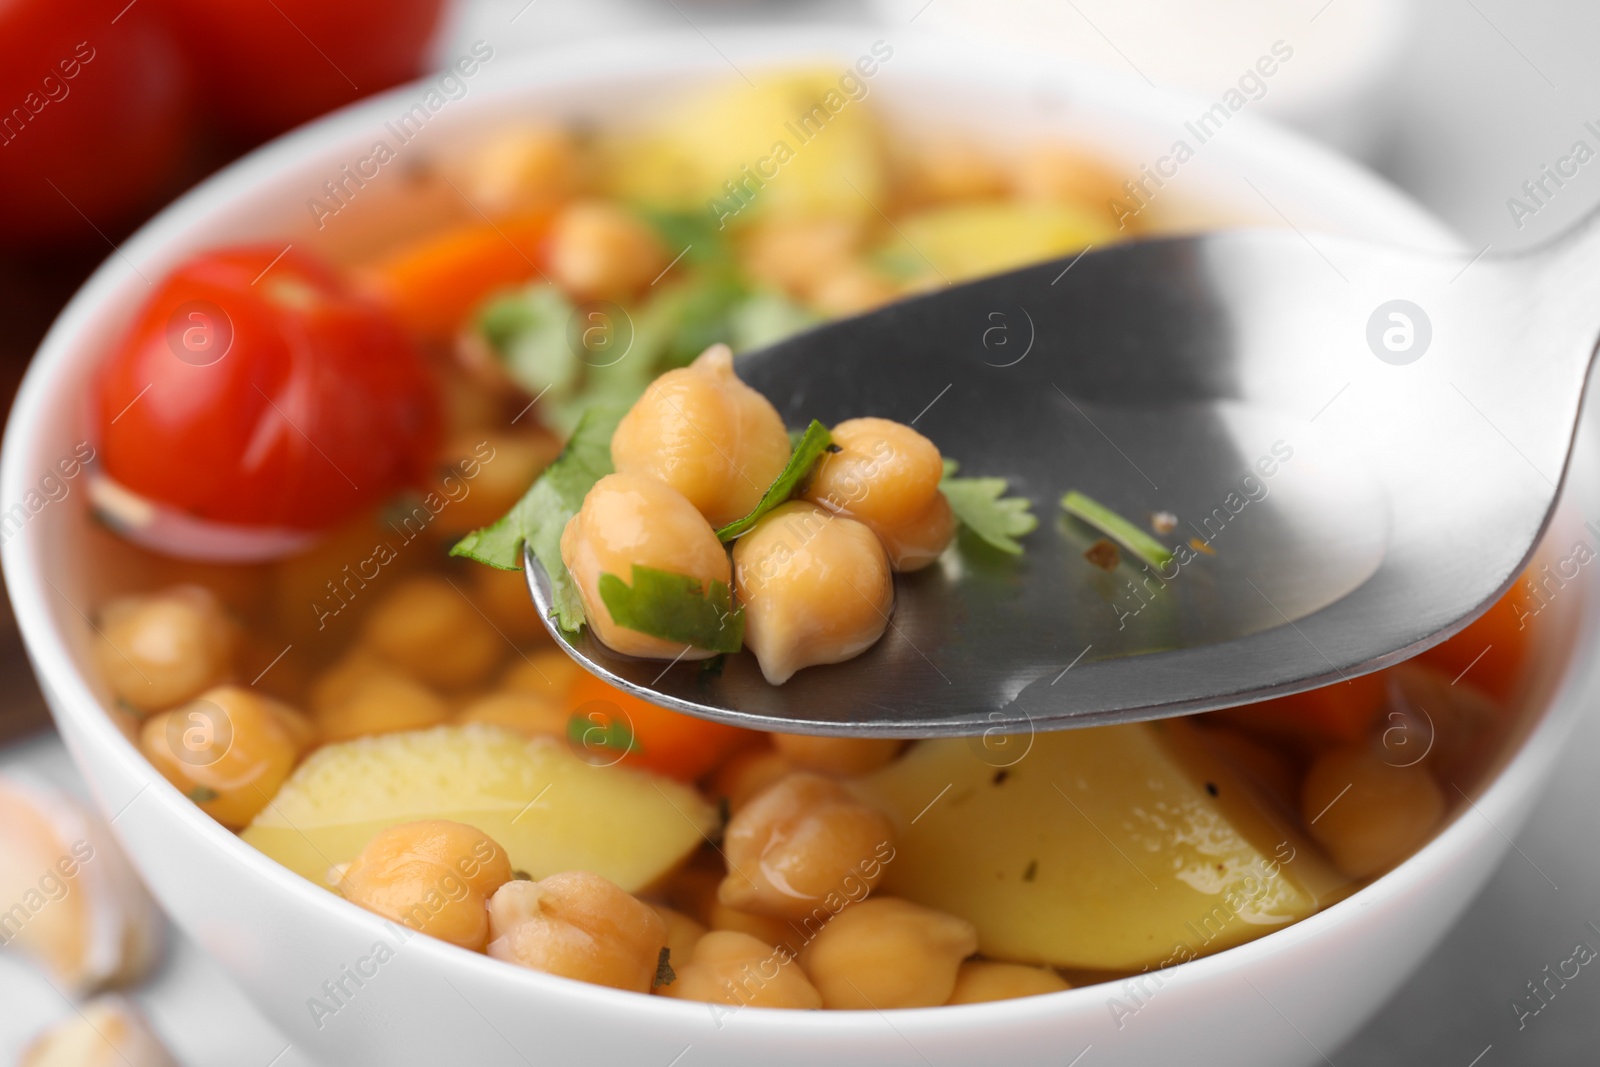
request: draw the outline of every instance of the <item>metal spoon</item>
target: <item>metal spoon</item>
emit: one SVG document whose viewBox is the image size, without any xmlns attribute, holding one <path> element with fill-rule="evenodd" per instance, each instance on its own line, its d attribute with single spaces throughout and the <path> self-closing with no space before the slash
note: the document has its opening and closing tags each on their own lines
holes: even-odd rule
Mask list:
<svg viewBox="0 0 1600 1067">
<path fill-rule="evenodd" d="M 768 729 L 860 735 L 988 734 L 1143 720 L 1249 702 L 1344 680 L 1406 658 L 1458 631 L 1510 586 L 1550 519 L 1569 460 L 1582 391 L 1600 331 L 1600 300 L 1582 284 L 1600 274 L 1600 225 L 1595 219 L 1534 254 L 1466 260 L 1283 231 L 1244 231 L 1127 244 L 946 289 L 808 332 L 740 359 L 739 374 L 770 398 L 792 425 L 872 414 L 913 422 L 968 474 L 1004 476 L 1042 520 L 1017 559 L 964 539 L 935 566 L 899 579 L 891 629 L 873 649 L 846 664 L 805 669 L 780 688 L 764 683 L 751 655 L 730 656 L 719 670 L 618 656 L 584 632 L 567 650 L 587 669 L 657 704 L 704 717 Z M 1143 526 L 1152 512 L 1177 516 L 1178 561 L 1158 573 L 1124 550 L 1114 572 L 1092 566 L 1083 553 L 1100 535 L 1059 511 L 1058 499 L 1075 487 Z M 533 598 L 548 620 L 549 588 L 537 563 L 528 564 Z"/>
</svg>

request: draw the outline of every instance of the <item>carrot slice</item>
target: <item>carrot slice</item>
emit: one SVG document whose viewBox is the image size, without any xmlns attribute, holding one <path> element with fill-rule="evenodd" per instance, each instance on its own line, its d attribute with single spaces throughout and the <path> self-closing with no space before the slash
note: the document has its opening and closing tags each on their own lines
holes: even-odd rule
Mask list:
<svg viewBox="0 0 1600 1067">
<path fill-rule="evenodd" d="M 550 226 L 551 212 L 541 211 L 490 222 L 465 223 L 411 242 L 358 270 L 358 275 L 412 332 L 433 340 L 447 340 L 454 335 L 477 305 L 494 291 L 539 276 L 544 266 L 544 241 Z"/>
<path fill-rule="evenodd" d="M 586 672 L 574 682 L 568 698 L 571 711 L 567 739 L 594 760 L 650 770 L 683 781 L 697 780 L 737 749 L 761 740 L 760 733 L 667 710 L 621 691 Z"/>
<path fill-rule="evenodd" d="M 1452 679 L 1458 678 L 1497 700 L 1504 701 L 1510 696 L 1527 657 L 1530 638 L 1537 621 L 1524 618 L 1531 596 L 1524 591 L 1524 574 L 1519 578 L 1510 591 L 1460 633 L 1420 655 L 1419 661 L 1436 667 Z"/>
<path fill-rule="evenodd" d="M 1387 687 L 1384 672 L 1377 672 L 1302 693 L 1212 713 L 1216 722 L 1231 725 L 1256 735 L 1305 744 L 1318 748 L 1330 743 L 1358 743 L 1370 735 L 1387 702 Z"/>
</svg>

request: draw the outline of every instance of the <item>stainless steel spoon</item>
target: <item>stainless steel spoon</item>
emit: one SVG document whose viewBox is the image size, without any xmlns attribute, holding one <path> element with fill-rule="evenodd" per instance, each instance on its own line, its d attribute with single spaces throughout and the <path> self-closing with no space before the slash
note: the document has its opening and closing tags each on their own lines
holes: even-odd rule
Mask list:
<svg viewBox="0 0 1600 1067">
<path fill-rule="evenodd" d="M 1420 254 L 1290 231 L 1244 231 L 1127 244 L 962 285 L 818 328 L 740 359 L 739 371 L 795 425 L 872 414 L 913 422 L 968 474 L 1004 476 L 1042 520 L 1017 559 L 964 539 L 935 566 L 897 581 L 897 606 L 886 638 L 855 661 L 803 670 L 781 688 L 766 685 L 749 654 L 730 657 L 717 671 L 618 656 L 585 633 L 567 650 L 590 671 L 657 704 L 704 717 L 768 729 L 860 735 L 996 734 L 1148 719 L 1254 701 L 1344 680 L 1411 656 L 1465 626 L 1516 579 L 1551 516 L 1567 466 L 1584 385 L 1600 331 L 1600 301 L 1588 284 L 1600 274 L 1600 222 L 1594 219 L 1534 254 L 1476 259 Z M 1074 487 L 1142 525 L 1153 512 L 1177 516 L 1178 561 L 1159 573 L 1125 552 L 1114 572 L 1098 569 L 1082 553 L 1100 535 L 1060 512 L 1058 500 Z M 549 619 L 549 588 L 537 563 L 528 566 L 534 600 Z"/>
</svg>

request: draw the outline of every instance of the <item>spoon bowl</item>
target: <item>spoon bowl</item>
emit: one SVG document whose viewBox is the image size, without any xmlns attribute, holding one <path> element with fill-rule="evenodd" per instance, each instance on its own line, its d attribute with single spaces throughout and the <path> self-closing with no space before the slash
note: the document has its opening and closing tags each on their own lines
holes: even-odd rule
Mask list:
<svg viewBox="0 0 1600 1067">
<path fill-rule="evenodd" d="M 1596 243 L 1590 226 L 1537 253 L 1515 257 L 1425 255 L 1291 230 L 1238 231 L 1129 243 L 948 288 L 810 331 L 739 359 L 739 371 L 793 426 L 872 413 L 913 423 L 969 474 L 1001 476 L 1032 502 L 1042 524 L 1016 559 L 965 537 L 932 568 L 897 578 L 897 606 L 886 637 L 856 660 L 806 669 L 779 688 L 765 683 L 750 656 L 731 657 L 718 668 L 626 658 L 584 633 L 565 647 L 586 667 L 627 691 L 688 714 L 768 729 L 865 735 L 1002 733 L 1135 721 L 1246 703 L 1346 680 L 1412 656 L 1464 627 L 1516 579 L 1548 522 L 1564 475 L 1600 318 L 1575 291 Z M 1125 552 L 1109 572 L 1083 556 L 1100 534 L 1060 511 L 1060 497 L 1077 488 L 1142 526 L 1166 512 L 1174 560 L 1158 567 Z M 550 618 L 549 589 L 538 563 L 528 562 L 529 583 L 541 613 Z"/>
</svg>

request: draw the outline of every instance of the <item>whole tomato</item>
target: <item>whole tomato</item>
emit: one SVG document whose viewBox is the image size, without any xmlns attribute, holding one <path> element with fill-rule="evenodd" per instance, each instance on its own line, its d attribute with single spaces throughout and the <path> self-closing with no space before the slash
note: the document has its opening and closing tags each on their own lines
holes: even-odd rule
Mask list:
<svg viewBox="0 0 1600 1067">
<path fill-rule="evenodd" d="M 204 253 L 173 270 L 142 310 L 122 343 L 101 368 L 96 411 L 105 474 L 136 495 L 202 520 L 242 527 L 313 531 L 327 528 L 428 477 L 436 451 L 440 420 L 436 385 L 424 358 L 387 311 L 351 290 L 329 266 L 299 251 L 246 247 Z"/>
<path fill-rule="evenodd" d="M 404 82 L 420 73 L 428 44 L 438 24 L 444 0 L 165 0 L 204 84 L 207 106 L 221 123 L 245 137 L 266 138 L 359 98 Z"/>
<path fill-rule="evenodd" d="M 188 100 L 190 83 L 184 60 L 161 11 L 153 5 L 127 5 L 125 0 L 0 0 L 0 240 L 35 243 L 64 236 L 95 240 L 95 230 L 112 230 L 164 190 L 181 164 L 190 130 Z"/>
</svg>

